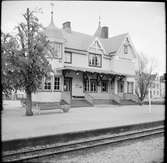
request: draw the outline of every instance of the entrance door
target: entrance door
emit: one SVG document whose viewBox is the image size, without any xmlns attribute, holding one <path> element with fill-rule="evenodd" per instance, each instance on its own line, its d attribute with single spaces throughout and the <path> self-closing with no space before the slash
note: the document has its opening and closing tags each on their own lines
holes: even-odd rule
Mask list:
<svg viewBox="0 0 167 163">
<path fill-rule="evenodd" d="M 119 95 L 123 95 L 124 89 L 124 81 L 118 81 L 118 91 Z"/>
<path fill-rule="evenodd" d="M 70 96 L 72 96 L 72 78 L 69 77 L 65 77 L 64 80 L 64 91 L 69 91 L 70 92 Z"/>
</svg>

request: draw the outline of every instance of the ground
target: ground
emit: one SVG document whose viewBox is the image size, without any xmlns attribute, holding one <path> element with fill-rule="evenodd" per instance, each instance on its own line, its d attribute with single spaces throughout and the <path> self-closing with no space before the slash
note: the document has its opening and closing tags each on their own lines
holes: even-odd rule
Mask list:
<svg viewBox="0 0 167 163">
<path fill-rule="evenodd" d="M 164 160 L 164 137 L 162 136 L 152 136 L 152 137 L 141 139 L 143 140 L 134 140 L 130 142 L 124 142 L 113 146 L 111 144 L 94 148 L 78 151 L 67 153 L 66 154 L 50 156 L 45 158 L 42 158 L 36 161 L 41 162 L 45 162 L 52 163 L 56 161 L 56 163 L 162 163 Z"/>
<path fill-rule="evenodd" d="M 34 110 L 34 116 L 29 117 L 25 116 L 25 109 L 21 107 L 20 102 L 18 101 L 11 102 L 9 101 L 3 101 L 4 109 L 2 112 L 2 141 L 15 139 L 22 138 L 27 138 L 45 135 L 50 135 L 54 134 L 71 132 L 91 129 L 108 127 L 119 126 L 130 124 L 163 120 L 165 119 L 165 105 L 152 105 L 150 113 L 148 105 L 139 106 L 137 105 L 127 106 L 105 105 L 94 106 L 94 107 L 72 108 L 68 113 L 64 113 L 60 110 L 50 111 L 43 111 L 40 116 L 37 110 Z"/>
</svg>

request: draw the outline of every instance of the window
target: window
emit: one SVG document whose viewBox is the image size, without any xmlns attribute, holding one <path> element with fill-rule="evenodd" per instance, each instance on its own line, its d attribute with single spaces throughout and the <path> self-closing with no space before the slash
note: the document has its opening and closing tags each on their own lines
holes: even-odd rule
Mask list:
<svg viewBox="0 0 167 163">
<path fill-rule="evenodd" d="M 97 67 L 101 67 L 101 55 L 97 54 L 94 54 L 90 53 L 89 56 L 89 66 Z"/>
<path fill-rule="evenodd" d="M 55 77 L 54 80 L 54 90 L 60 90 L 60 78 L 59 77 Z"/>
<path fill-rule="evenodd" d="M 133 91 L 133 82 L 127 82 L 127 93 L 131 93 L 132 95 Z"/>
<path fill-rule="evenodd" d="M 108 81 L 102 81 L 101 84 L 101 88 L 102 86 L 101 91 L 103 92 L 107 92 L 108 90 Z"/>
<path fill-rule="evenodd" d="M 72 53 L 68 52 L 65 52 L 65 63 L 72 63 Z"/>
<path fill-rule="evenodd" d="M 123 93 L 124 89 L 124 81 L 120 80 L 119 82 L 118 80 L 118 91 L 119 93 Z"/>
<path fill-rule="evenodd" d="M 128 46 L 126 45 L 124 45 L 124 54 L 128 54 Z"/>
<path fill-rule="evenodd" d="M 52 42 L 49 44 L 49 52 L 51 57 L 57 58 L 61 58 L 62 50 L 62 45 L 60 43 L 56 43 Z"/>
<path fill-rule="evenodd" d="M 89 91 L 89 86 L 90 88 L 89 84 L 89 80 L 85 80 L 84 83 L 84 90 L 85 92 Z"/>
<path fill-rule="evenodd" d="M 93 92 L 97 92 L 97 84 L 96 80 L 90 80 L 90 91 Z"/>
<path fill-rule="evenodd" d="M 45 79 L 44 88 L 46 90 L 51 90 L 51 75 L 50 77 L 46 77 Z"/>
</svg>

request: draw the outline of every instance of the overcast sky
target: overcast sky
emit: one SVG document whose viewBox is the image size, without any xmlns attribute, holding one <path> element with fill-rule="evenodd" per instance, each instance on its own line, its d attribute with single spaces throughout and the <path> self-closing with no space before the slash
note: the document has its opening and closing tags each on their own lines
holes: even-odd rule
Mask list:
<svg viewBox="0 0 167 163">
<path fill-rule="evenodd" d="M 49 25 L 50 21 L 51 2 L 54 3 L 54 22 L 57 27 L 61 28 L 63 22 L 67 21 L 71 21 L 72 30 L 92 35 L 94 34 L 98 26 L 98 21 L 99 15 L 101 18 L 101 24 L 109 27 L 109 37 L 110 37 L 124 33 L 129 33 L 136 49 L 139 53 L 141 52 L 150 59 L 155 59 L 157 63 L 155 71 L 161 74 L 166 72 L 166 63 L 165 26 L 165 7 L 164 3 L 154 2 L 124 2 L 102 1 L 62 1 L 3 1 L 2 4 L 1 16 L 2 24 L 1 30 L 6 33 L 7 32 L 12 33 L 14 28 L 19 22 L 23 21 L 23 17 L 22 15 L 26 10 L 27 6 L 32 10 L 37 8 L 41 8 L 44 14 L 37 14 L 40 21 L 45 27 Z"/>
</svg>

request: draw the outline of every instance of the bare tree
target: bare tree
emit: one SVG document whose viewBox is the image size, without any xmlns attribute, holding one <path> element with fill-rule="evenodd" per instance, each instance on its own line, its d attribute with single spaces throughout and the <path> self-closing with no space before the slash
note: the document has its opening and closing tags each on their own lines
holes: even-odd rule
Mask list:
<svg viewBox="0 0 167 163">
<path fill-rule="evenodd" d="M 137 61 L 138 65 L 138 70 L 136 72 L 136 87 L 135 91 L 139 101 L 139 104 L 143 104 L 143 102 L 148 92 L 148 89 L 153 80 L 155 79 L 156 75 L 153 75 L 153 68 L 157 67 L 155 65 L 155 60 L 152 58 L 149 63 L 147 58 L 141 53 L 142 54 L 138 55 Z"/>
</svg>

